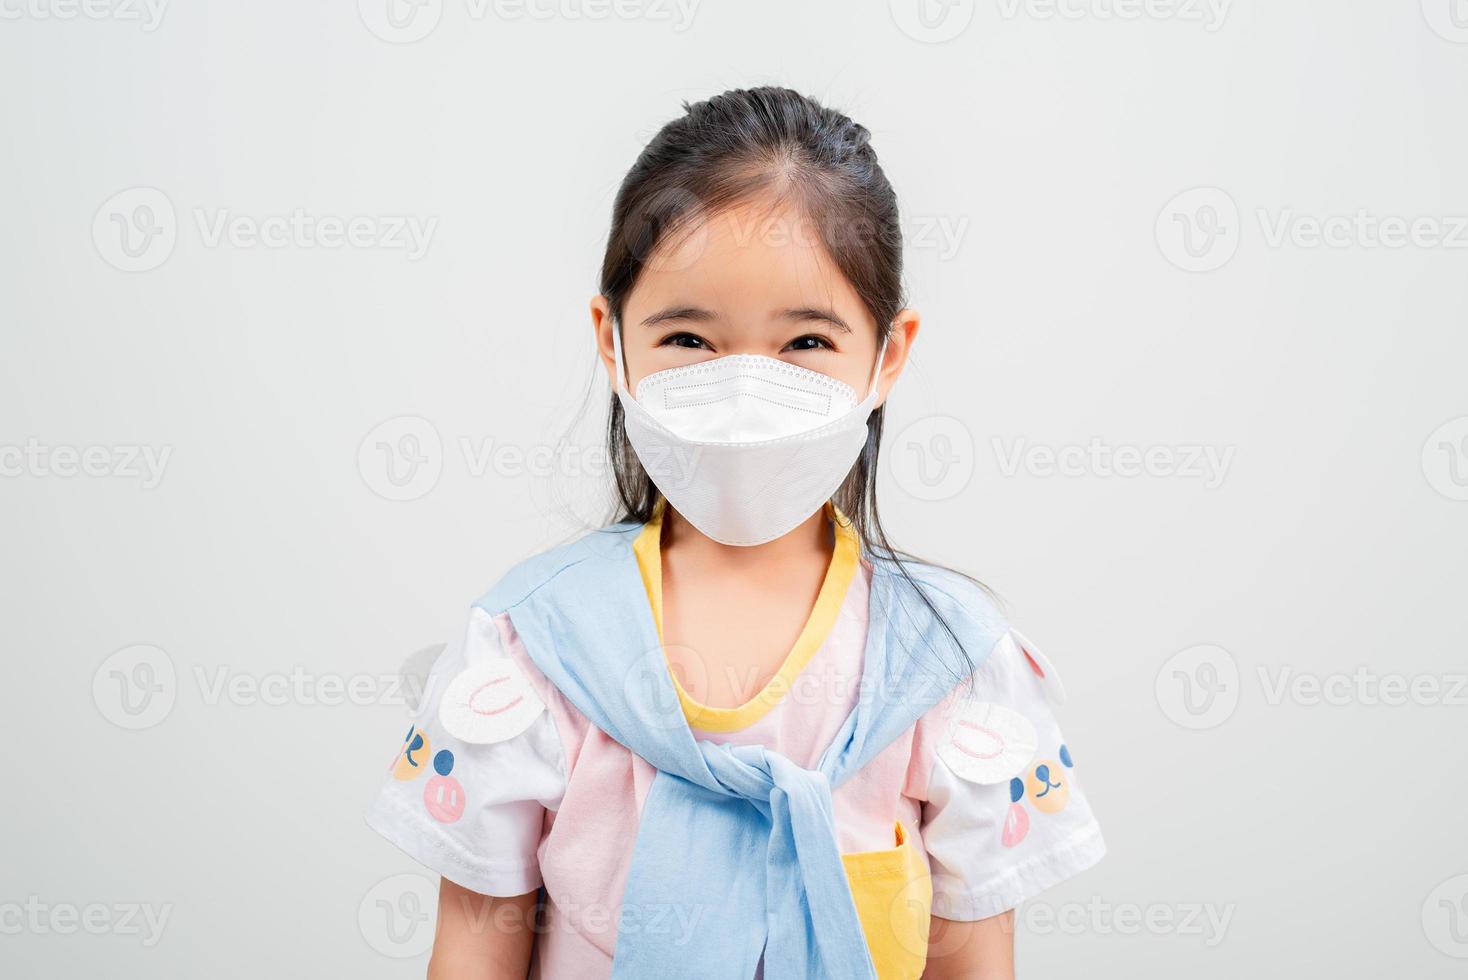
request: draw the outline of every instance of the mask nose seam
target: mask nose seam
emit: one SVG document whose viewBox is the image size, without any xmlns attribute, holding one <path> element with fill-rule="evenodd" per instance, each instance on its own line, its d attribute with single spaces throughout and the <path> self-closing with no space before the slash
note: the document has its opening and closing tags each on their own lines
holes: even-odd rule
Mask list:
<svg viewBox="0 0 1468 980">
<path fill-rule="evenodd" d="M 639 392 L 645 384 L 649 389 L 668 386 L 685 377 L 725 370 L 732 361 L 736 367 L 744 365 L 763 367 L 789 377 L 818 384 L 834 392 L 843 389 L 850 391 L 856 401 L 857 392 L 842 381 L 826 374 L 763 355 L 745 354 L 734 354 L 663 370 L 643 378 L 639 385 Z"/>
<path fill-rule="evenodd" d="M 735 397 L 750 397 L 793 410 L 822 417 L 830 416 L 831 408 L 831 398 L 829 394 L 820 396 L 824 401 L 824 407 L 820 409 L 812 409 L 789 400 L 783 401 L 777 398 L 768 397 L 752 391 L 738 391 L 722 396 L 717 395 L 698 401 L 689 401 L 674 405 L 669 403 L 669 396 L 673 393 L 665 389 L 663 393 L 663 407 L 671 411 L 704 406 Z M 713 382 L 687 386 L 685 390 L 706 387 Z"/>
</svg>

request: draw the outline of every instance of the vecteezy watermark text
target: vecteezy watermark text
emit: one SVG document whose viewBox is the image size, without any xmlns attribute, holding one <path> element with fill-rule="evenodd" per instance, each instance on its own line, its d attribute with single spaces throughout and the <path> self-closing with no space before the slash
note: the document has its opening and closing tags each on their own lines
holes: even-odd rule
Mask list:
<svg viewBox="0 0 1468 980">
<path fill-rule="evenodd" d="M 0 20 L 11 21 L 29 20 L 34 21 L 71 21 L 81 19 L 93 21 L 114 21 L 122 23 L 137 23 L 145 33 L 151 33 L 160 26 L 169 0 L 0 0 Z"/>
<path fill-rule="evenodd" d="M 311 670 L 299 665 L 283 671 L 244 673 L 223 664 L 211 668 L 195 664 L 191 673 L 201 703 L 207 707 L 230 706 L 242 708 L 372 706 L 399 706 L 411 712 L 421 703 L 425 677 L 393 671 L 378 673 L 345 673 Z M 116 651 L 99 665 L 93 676 L 92 692 L 94 703 L 103 717 L 117 726 L 131 731 L 151 728 L 165 720 L 173 710 L 182 684 L 172 659 L 164 650 L 149 644 L 139 644 Z"/>
<path fill-rule="evenodd" d="M 1273 706 L 1288 703 L 1303 706 L 1424 706 L 1468 707 L 1468 674 L 1423 674 L 1380 673 L 1366 666 L 1359 666 L 1352 672 L 1317 673 L 1298 671 L 1288 666 L 1271 667 L 1262 664 L 1256 668 L 1258 679 L 1266 704 Z"/>
<path fill-rule="evenodd" d="M 1093 895 L 1088 903 L 1071 902 L 1054 905 L 1042 902 L 1028 902 L 1022 907 L 1021 920 L 1028 932 L 1038 935 L 1062 934 L 1067 935 L 1171 935 L 1200 938 L 1206 947 L 1214 947 L 1223 942 L 1236 909 L 1235 903 L 1168 902 L 1112 902 Z"/>
<path fill-rule="evenodd" d="M 159 942 L 174 908 L 172 902 L 161 905 L 128 902 L 110 903 L 93 902 L 80 905 L 68 902 L 46 902 L 36 895 L 30 895 L 24 902 L 0 902 L 0 935 L 73 935 L 81 931 L 91 935 L 109 935 L 140 937 L 141 945 L 150 948 Z"/>
<path fill-rule="evenodd" d="M 1289 664 L 1258 664 L 1253 673 L 1264 707 L 1291 706 L 1301 708 L 1468 708 L 1468 672 L 1382 672 L 1362 664 L 1353 669 L 1322 672 L 1300 670 Z M 1184 729 L 1201 730 L 1216 728 L 1228 720 L 1239 705 L 1248 678 L 1230 651 L 1216 645 L 1206 644 L 1185 648 L 1164 661 L 1155 678 L 1155 698 L 1164 715 Z"/>
<path fill-rule="evenodd" d="M 357 466 L 365 486 L 383 499 L 399 502 L 421 499 L 436 487 L 448 460 L 455 460 L 471 478 L 544 479 L 553 477 L 606 479 L 613 469 L 605 446 L 563 442 L 522 445 L 484 436 L 460 435 L 446 446 L 435 424 L 419 416 L 398 416 L 376 425 L 358 445 Z M 681 456 L 667 459 L 668 472 L 659 474 L 675 481 L 687 479 L 698 459 Z M 658 469 L 663 463 L 649 463 L 650 469 Z"/>
<path fill-rule="evenodd" d="M 1109 21 L 1173 21 L 1201 24 L 1206 32 L 1214 33 L 1223 27 L 1233 0 L 996 0 L 1001 17 L 1012 20 L 1021 17 L 1044 21 L 1054 20 L 1075 21 L 1086 20 Z"/>
<path fill-rule="evenodd" d="M 47 445 L 32 437 L 23 444 L 0 445 L 0 478 L 71 478 L 78 477 L 137 480 L 142 489 L 151 490 L 161 483 L 174 447 L 124 444 L 114 445 Z"/>
<path fill-rule="evenodd" d="M 596 22 L 612 20 L 670 24 L 673 34 L 682 33 L 690 28 L 701 0 L 463 0 L 462 16 L 473 23 L 492 18 L 502 23 L 554 21 L 569 22 Z M 363 25 L 380 40 L 395 44 L 408 44 L 423 40 L 435 31 L 443 17 L 446 0 L 358 0 L 358 11 Z"/>
<path fill-rule="evenodd" d="M 1234 456 L 1234 447 L 1219 447 L 1208 445 L 1109 445 L 1096 437 L 1084 446 L 1078 445 L 1053 446 L 1031 443 L 1021 438 L 1008 443 L 997 436 L 992 445 L 1002 476 L 1011 477 L 1023 472 L 1035 477 L 1064 476 L 1068 477 L 1135 478 L 1142 477 L 1195 479 L 1201 481 L 1206 489 L 1215 489 L 1223 484 Z"/>
<path fill-rule="evenodd" d="M 408 261 L 422 260 L 430 248 L 440 220 L 435 216 L 394 213 L 339 215 L 295 207 L 277 212 L 253 215 L 228 208 L 195 207 L 190 212 L 199 244 L 205 249 L 306 249 L 402 252 Z M 140 186 L 123 190 L 102 203 L 93 217 L 92 238 L 99 255 L 110 265 L 125 272 L 144 272 L 160 267 L 171 256 L 179 238 L 181 222 L 170 198 L 157 188 Z"/>
<path fill-rule="evenodd" d="M 1366 207 L 1330 213 L 1308 213 L 1290 206 L 1273 208 L 1255 207 L 1252 217 L 1264 246 L 1273 250 L 1400 250 L 1405 249 L 1454 251 L 1468 248 L 1468 214 L 1399 214 Z M 1174 266 L 1189 272 L 1210 272 L 1226 266 L 1239 249 L 1248 226 L 1234 197 L 1219 187 L 1205 186 L 1184 191 L 1167 202 L 1156 217 L 1154 233 L 1160 253 Z"/>
</svg>

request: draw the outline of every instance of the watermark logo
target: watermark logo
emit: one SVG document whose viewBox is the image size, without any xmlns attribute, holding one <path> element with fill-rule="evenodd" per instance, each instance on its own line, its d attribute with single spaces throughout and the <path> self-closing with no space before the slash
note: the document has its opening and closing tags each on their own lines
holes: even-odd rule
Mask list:
<svg viewBox="0 0 1468 980">
<path fill-rule="evenodd" d="M 432 667 L 447 648 L 447 644 L 441 642 L 416 650 L 404 660 L 398 672 L 399 680 L 406 695 L 406 706 L 411 713 L 416 715 L 421 709 L 427 698 L 427 688 L 432 678 Z"/>
<path fill-rule="evenodd" d="M 598 444 L 586 445 L 563 440 L 553 443 L 515 443 L 477 434 L 454 434 L 445 439 L 431 421 L 415 416 L 401 416 L 381 423 L 364 438 L 358 449 L 359 472 L 369 489 L 388 500 L 417 500 L 432 492 L 446 467 L 452 467 L 473 479 L 606 479 L 613 471 L 606 446 Z M 663 486 L 684 487 L 694 476 L 701 457 L 701 449 L 654 454 L 643 461 L 645 469 Z"/>
<path fill-rule="evenodd" d="M 1286 207 L 1253 207 L 1247 224 L 1258 226 L 1259 238 L 1268 249 L 1391 251 L 1405 249 L 1454 251 L 1468 249 L 1468 214 L 1409 214 L 1382 212 L 1363 206 L 1327 213 L 1309 213 Z M 1165 205 L 1159 214 L 1154 229 L 1160 252 L 1172 265 L 1189 272 L 1211 272 L 1230 262 L 1241 244 L 1245 223 L 1234 199 L 1217 187 L 1203 187 L 1180 193 Z"/>
<path fill-rule="evenodd" d="M 407 873 L 385 878 L 374 885 L 362 898 L 358 911 L 359 930 L 367 944 L 378 953 L 393 958 L 417 957 L 430 951 L 434 936 L 433 911 L 436 905 L 437 890 L 433 882 L 421 874 Z"/>
<path fill-rule="evenodd" d="M 1421 0 L 1422 11 L 1428 25 L 1434 33 L 1453 43 L 1468 43 L 1468 0 Z"/>
<path fill-rule="evenodd" d="M 206 249 L 344 249 L 401 252 L 410 263 L 421 260 L 429 251 L 438 226 L 438 217 L 407 214 L 358 214 L 347 216 L 311 212 L 302 207 L 261 215 L 239 213 L 228 208 L 195 207 L 189 210 L 199 245 Z M 181 222 L 169 197 L 154 187 L 134 187 L 115 194 L 98 209 L 92 223 L 92 241 L 105 262 L 125 272 L 143 272 L 158 268 L 171 256 L 179 238 Z"/>
<path fill-rule="evenodd" d="M 966 30 L 974 19 L 976 5 L 974 0 L 890 0 L 889 6 L 892 19 L 899 29 L 910 38 L 923 43 L 942 43 L 956 38 Z"/>
<path fill-rule="evenodd" d="M 134 187 L 118 192 L 98 207 L 92 223 L 92 238 L 99 255 L 110 265 L 124 272 L 140 272 L 152 270 L 163 264 L 173 252 L 177 239 L 177 221 L 173 205 L 165 193 L 153 187 Z"/>
<path fill-rule="evenodd" d="M 364 482 L 377 495 L 391 501 L 407 501 L 419 499 L 429 493 L 437 484 L 442 473 L 444 452 L 441 439 L 435 426 L 427 420 L 416 416 L 402 416 L 382 422 L 364 438 L 358 449 L 358 468 Z"/>
<path fill-rule="evenodd" d="M 1354 707 L 1388 709 L 1401 707 L 1461 709 L 1468 706 L 1468 673 L 1381 673 L 1363 664 L 1352 669 L 1318 673 L 1285 664 L 1257 664 L 1248 675 L 1243 674 L 1230 654 L 1218 646 L 1194 646 L 1175 655 L 1166 662 L 1156 677 L 1156 696 L 1163 713 L 1180 726 L 1191 729 L 1215 728 L 1229 719 L 1235 711 L 1246 684 L 1257 684 L 1258 703 L 1267 708 L 1291 707 L 1308 709 Z"/>
<path fill-rule="evenodd" d="M 180 676 L 171 657 L 158 647 L 142 644 L 116 651 L 99 666 L 93 678 L 93 700 L 101 714 L 119 727 L 136 730 L 154 727 L 169 717 L 180 693 L 192 691 L 204 707 L 274 708 L 283 707 L 327 708 L 393 706 L 412 713 L 423 703 L 429 665 L 445 645 L 420 650 L 401 671 L 342 673 L 311 671 L 299 664 L 281 672 L 245 673 L 226 665 L 197 665 Z"/>
<path fill-rule="evenodd" d="M 1468 874 L 1460 874 L 1443 881 L 1428 896 L 1422 907 L 1422 923 L 1425 936 L 1434 948 L 1450 957 L 1468 959 Z"/>
<path fill-rule="evenodd" d="M 1231 717 L 1238 705 L 1240 693 L 1240 677 L 1237 662 L 1227 650 L 1215 645 L 1199 645 L 1182 650 L 1170 657 L 1159 670 L 1155 680 L 1155 693 L 1158 704 L 1166 716 L 1181 727 L 1192 730 L 1210 729 L 1221 725 Z"/>
<path fill-rule="evenodd" d="M 298 206 L 288 212 L 261 216 L 234 213 L 228 209 L 196 208 L 192 211 L 201 245 L 212 250 L 226 245 L 239 249 L 262 247 L 273 249 L 289 248 L 334 250 L 346 247 L 359 250 L 401 251 L 409 262 L 416 262 L 427 254 L 438 225 L 438 218 L 401 214 L 339 216 L 330 214 L 314 214 Z"/>
<path fill-rule="evenodd" d="M 1432 488 L 1449 500 L 1468 501 L 1468 415 L 1447 421 L 1429 436 L 1422 448 L 1422 466 L 1425 477 Z"/>
<path fill-rule="evenodd" d="M 677 224 L 666 234 L 662 233 L 669 215 L 697 216 L 701 211 L 698 196 L 676 184 L 650 195 L 628 214 L 620 236 L 625 246 L 650 268 L 663 272 L 682 272 L 706 254 L 711 242 L 710 218 L 696 216 Z M 781 248 L 796 244 L 825 248 L 858 247 L 886 242 L 891 229 L 865 215 L 830 214 L 815 218 L 808 216 L 793 217 L 782 213 L 743 214 L 721 214 L 715 219 L 728 230 L 728 240 L 740 248 L 760 244 Z M 939 262 L 950 261 L 959 254 L 973 226 L 970 215 L 938 213 L 903 216 L 898 227 L 906 255 L 933 254 Z"/>
<path fill-rule="evenodd" d="M 1200 187 L 1185 191 L 1173 197 L 1159 212 L 1154 227 L 1155 238 L 1162 255 L 1175 266 L 1188 272 L 1208 272 L 1221 268 L 1234 257 L 1240 243 L 1240 219 L 1237 205 L 1229 194 L 1217 187 Z"/>
<path fill-rule="evenodd" d="M 438 25 L 442 16 L 443 0 L 358 0 L 359 15 L 369 31 L 383 41 L 396 44 L 412 43 L 427 37 Z"/>
<path fill-rule="evenodd" d="M 950 416 L 932 416 L 919 419 L 905 427 L 897 437 L 888 454 L 889 468 L 895 482 L 906 492 L 917 499 L 930 502 L 954 498 L 967 487 L 974 473 L 976 453 L 972 436 L 966 425 L 958 419 Z"/>
<path fill-rule="evenodd" d="M 709 684 L 708 665 L 694 649 L 685 646 L 671 645 L 648 649 L 630 665 L 622 680 L 623 697 L 627 703 L 636 707 L 643 726 L 656 732 L 681 728 L 686 723 L 682 704 L 669 677 L 676 677 L 679 684 L 697 700 L 701 699 Z"/>
<path fill-rule="evenodd" d="M 124 729 L 139 730 L 150 728 L 162 722 L 171 712 L 177 696 L 177 680 L 173 662 L 163 650 L 151 645 L 141 644 L 122 649 L 110 655 L 98 668 L 93 677 L 93 699 L 98 709 L 107 720 Z"/>
<path fill-rule="evenodd" d="M 314 673 L 298 665 L 288 671 L 259 674 L 238 673 L 227 666 L 217 666 L 210 670 L 197 664 L 193 668 L 193 677 L 203 703 L 210 707 L 226 704 L 242 707 L 264 706 L 273 707 L 289 706 L 320 707 L 392 705 L 404 707 L 421 703 L 423 689 L 421 679 L 405 677 L 398 673 L 358 674 Z"/>
</svg>

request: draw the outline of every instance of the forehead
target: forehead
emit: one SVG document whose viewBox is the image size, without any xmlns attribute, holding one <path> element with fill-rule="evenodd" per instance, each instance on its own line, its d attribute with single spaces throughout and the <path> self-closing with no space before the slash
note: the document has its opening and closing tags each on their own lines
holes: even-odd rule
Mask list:
<svg viewBox="0 0 1468 980">
<path fill-rule="evenodd" d="M 744 203 L 714 214 L 697 217 L 669 232 L 645 265 L 626 304 L 628 310 L 649 311 L 671 302 L 696 305 L 739 318 L 740 314 L 765 315 L 769 310 L 811 306 L 834 307 L 850 324 L 869 320 L 859 296 L 826 249 L 815 222 L 793 206 L 763 200 Z"/>
</svg>

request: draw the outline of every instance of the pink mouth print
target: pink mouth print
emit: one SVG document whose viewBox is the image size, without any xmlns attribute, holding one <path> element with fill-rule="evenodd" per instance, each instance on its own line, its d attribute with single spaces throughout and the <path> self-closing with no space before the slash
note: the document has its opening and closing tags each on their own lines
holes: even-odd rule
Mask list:
<svg viewBox="0 0 1468 980">
<path fill-rule="evenodd" d="M 978 784 L 1005 782 L 1025 769 L 1037 750 L 1038 742 L 1034 727 L 1025 717 L 1012 709 L 989 702 L 964 704 L 949 730 L 949 737 L 938 748 L 939 758 L 959 777 Z"/>
<path fill-rule="evenodd" d="M 989 747 L 989 751 L 980 751 L 963 743 L 955 736 L 953 744 L 956 749 L 973 758 L 981 760 L 990 760 L 1000 757 L 1004 752 L 1006 743 L 1002 734 L 986 726 L 965 720 L 958 722 L 958 728 L 973 730 L 981 734 L 975 745 Z"/>
<path fill-rule="evenodd" d="M 452 751 L 442 750 L 434 758 L 434 769 L 439 774 L 430 779 L 425 788 L 424 801 L 428 814 L 441 823 L 455 823 L 463 814 L 466 803 L 466 796 L 463 786 L 451 774 L 455 761 Z"/>
<path fill-rule="evenodd" d="M 509 658 L 498 658 L 465 668 L 449 685 L 440 704 L 439 719 L 448 733 L 461 741 L 472 744 L 490 744 L 513 738 L 528 729 L 545 710 L 545 705 L 519 665 Z"/>
<path fill-rule="evenodd" d="M 498 707 L 483 707 L 480 700 L 482 693 L 495 686 L 506 684 L 511 680 L 507 675 L 489 681 L 474 690 L 469 696 L 466 706 L 477 715 L 490 716 L 501 714 L 512 709 L 524 701 L 524 695 L 513 695 L 508 702 Z"/>
</svg>

